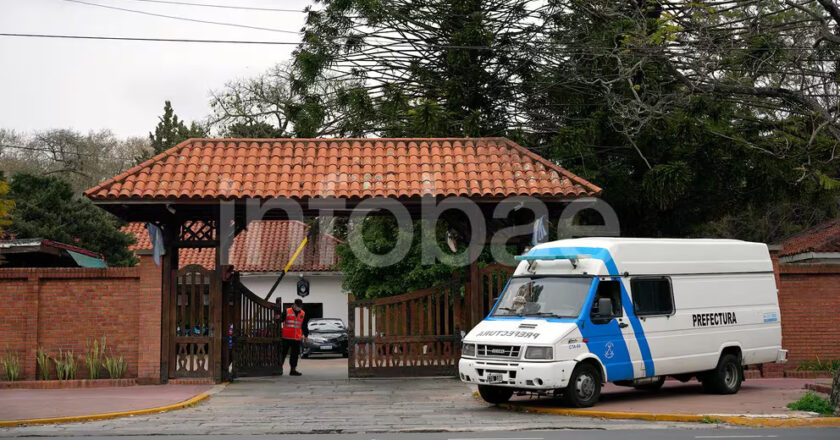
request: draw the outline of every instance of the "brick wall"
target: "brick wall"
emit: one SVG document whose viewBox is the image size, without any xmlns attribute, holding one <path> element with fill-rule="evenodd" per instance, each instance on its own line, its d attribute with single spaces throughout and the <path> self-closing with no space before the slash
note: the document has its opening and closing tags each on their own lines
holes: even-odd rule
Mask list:
<svg viewBox="0 0 840 440">
<path fill-rule="evenodd" d="M 789 349 L 789 362 L 784 369 L 792 369 L 801 361 L 814 359 L 818 357 L 822 360 L 840 359 L 840 264 L 816 264 L 782 263 L 777 265 L 779 297 L 782 319 L 783 348 Z"/>
<path fill-rule="evenodd" d="M 24 379 L 36 379 L 36 351 L 40 346 L 51 355 L 57 356 L 59 350 L 71 350 L 79 357 L 77 378 L 86 378 L 88 373 L 83 360 L 87 340 L 106 336 L 108 347 L 128 361 L 128 376 L 155 383 L 160 382 L 161 270 L 155 265 L 150 256 L 141 256 L 137 267 L 97 269 L 73 268 L 42 268 L 0 269 L 0 352 L 13 351 L 19 355 L 22 362 Z"/>
</svg>

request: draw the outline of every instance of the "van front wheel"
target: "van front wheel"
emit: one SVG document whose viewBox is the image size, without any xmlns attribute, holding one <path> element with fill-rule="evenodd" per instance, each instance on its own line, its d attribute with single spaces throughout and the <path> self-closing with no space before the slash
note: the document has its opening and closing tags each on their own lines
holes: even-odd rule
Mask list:
<svg viewBox="0 0 840 440">
<path fill-rule="evenodd" d="M 704 390 L 710 393 L 721 394 L 734 394 L 738 392 L 742 384 L 743 372 L 743 368 L 737 356 L 733 354 L 726 354 L 721 357 L 717 366 L 714 370 L 707 372 L 702 379 Z"/>
<path fill-rule="evenodd" d="M 600 396 L 602 382 L 600 373 L 596 367 L 590 363 L 582 363 L 575 368 L 570 379 L 569 383 L 564 392 L 563 398 L 566 404 L 573 407 L 591 407 L 597 402 Z"/>
<path fill-rule="evenodd" d="M 478 385 L 478 391 L 483 400 L 492 404 L 499 404 L 507 402 L 511 397 L 513 393 L 513 389 L 504 387 L 491 386 L 485 385 Z"/>
</svg>

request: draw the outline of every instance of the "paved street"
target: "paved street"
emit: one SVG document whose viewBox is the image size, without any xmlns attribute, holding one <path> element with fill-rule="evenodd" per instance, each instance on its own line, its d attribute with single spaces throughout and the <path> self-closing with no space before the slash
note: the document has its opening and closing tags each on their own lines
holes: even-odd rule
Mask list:
<svg viewBox="0 0 840 440">
<path fill-rule="evenodd" d="M 345 433 L 442 432 L 473 432 L 570 429 L 575 430 L 658 429 L 713 428 L 717 425 L 621 420 L 610 420 L 517 412 L 491 406 L 475 397 L 472 388 L 452 379 L 347 380 L 345 359 L 308 359 L 301 362 L 303 377 L 275 377 L 241 378 L 194 407 L 165 413 L 83 423 L 19 427 L 0 431 L 0 436 L 135 435 L 279 434 L 284 433 L 328 434 Z M 683 394 L 675 389 L 665 392 L 659 400 L 659 412 L 674 411 L 693 399 L 711 405 L 713 396 L 701 395 L 690 384 Z M 632 410 L 634 401 L 623 388 L 616 393 L 604 395 L 604 408 Z M 762 390 L 750 380 L 740 395 L 723 397 L 729 400 L 754 402 Z M 650 407 L 654 402 L 653 397 L 641 392 L 635 400 L 638 405 Z M 801 395 L 794 385 L 785 389 L 764 391 Z M 771 404 L 765 403 L 766 408 L 778 413 Z M 726 411 L 727 407 L 719 407 L 717 413 Z"/>
<path fill-rule="evenodd" d="M 255 436 L 234 435 L 184 436 L 167 437 L 167 440 L 728 440 L 750 439 L 789 440 L 836 440 L 840 434 L 840 429 L 799 428 L 795 429 L 747 429 L 701 430 L 680 428 L 682 429 L 654 430 L 645 429 L 623 430 L 577 429 L 555 430 L 504 431 L 488 433 L 484 432 L 436 432 L 414 433 L 369 434 L 316 434 L 302 435 L 298 434 Z M 117 440 L 123 437 L 79 437 L 85 440 Z M 151 438 L 153 436 L 139 436 L 139 439 Z"/>
<path fill-rule="evenodd" d="M 218 434 L 339 433 L 519 430 L 524 429 L 578 429 L 665 428 L 686 425 L 679 424 L 582 418 L 514 412 L 494 407 L 476 399 L 471 388 L 453 379 L 348 380 L 342 377 L 346 372 L 339 366 L 346 365 L 345 359 L 303 360 L 301 366 L 304 377 L 241 378 L 206 401 L 191 408 L 160 414 L 82 423 L 20 427 L 0 431 L 0 436 L 57 435 Z"/>
</svg>

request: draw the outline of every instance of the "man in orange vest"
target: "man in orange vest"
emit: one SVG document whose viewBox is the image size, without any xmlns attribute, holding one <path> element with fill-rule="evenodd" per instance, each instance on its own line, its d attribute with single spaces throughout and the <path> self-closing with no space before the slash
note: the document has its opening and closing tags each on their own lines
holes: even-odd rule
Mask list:
<svg viewBox="0 0 840 440">
<path fill-rule="evenodd" d="M 280 361 L 280 374 L 282 375 L 283 364 L 285 363 L 286 356 L 290 354 L 289 362 L 291 369 L 290 376 L 301 376 L 301 373 L 297 371 L 297 365 L 300 354 L 300 350 L 303 333 L 303 325 L 305 313 L 302 309 L 303 302 L 299 298 L 294 301 L 293 306 L 287 309 L 283 322 L 282 329 L 283 346 Z"/>
</svg>

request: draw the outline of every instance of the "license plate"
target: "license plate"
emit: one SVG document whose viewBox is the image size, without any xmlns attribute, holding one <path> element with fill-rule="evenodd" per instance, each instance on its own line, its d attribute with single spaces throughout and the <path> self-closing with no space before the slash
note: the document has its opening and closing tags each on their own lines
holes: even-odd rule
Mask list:
<svg viewBox="0 0 840 440">
<path fill-rule="evenodd" d="M 322 350 L 330 350 L 334 347 L 330 344 L 323 344 L 318 347 Z"/>
<path fill-rule="evenodd" d="M 488 383 L 499 383 L 503 381 L 503 375 L 500 373 L 491 373 L 487 375 L 487 379 Z"/>
</svg>

